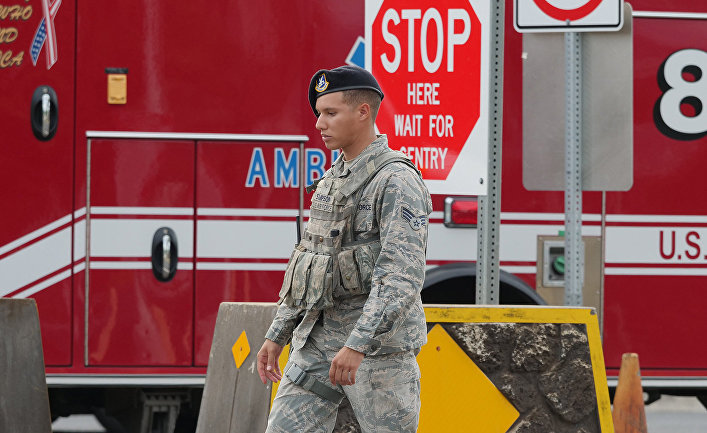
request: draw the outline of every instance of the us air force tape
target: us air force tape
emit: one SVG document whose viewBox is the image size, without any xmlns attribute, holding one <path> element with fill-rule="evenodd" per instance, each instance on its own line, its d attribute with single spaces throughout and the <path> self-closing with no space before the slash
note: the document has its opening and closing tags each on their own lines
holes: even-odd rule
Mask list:
<svg viewBox="0 0 707 433">
<path fill-rule="evenodd" d="M 319 115 L 316 109 L 316 100 L 322 95 L 346 90 L 359 89 L 367 89 L 372 90 L 378 93 L 382 100 L 384 95 L 378 83 L 373 75 L 365 69 L 355 66 L 346 65 L 331 70 L 321 69 L 315 73 L 310 82 L 308 96 L 311 107 L 315 115 Z"/>
</svg>

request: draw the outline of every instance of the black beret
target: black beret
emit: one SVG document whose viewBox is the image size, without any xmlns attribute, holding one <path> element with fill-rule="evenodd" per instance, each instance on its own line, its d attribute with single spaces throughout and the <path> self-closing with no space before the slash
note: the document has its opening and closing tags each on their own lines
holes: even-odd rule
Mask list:
<svg viewBox="0 0 707 433">
<path fill-rule="evenodd" d="M 377 81 L 373 75 L 365 69 L 356 66 L 344 65 L 331 70 L 321 69 L 315 73 L 310 82 L 308 96 L 311 107 L 315 115 L 319 115 L 316 109 L 316 101 L 318 97 L 325 94 L 354 89 L 369 89 L 378 93 L 382 100 L 384 96 Z"/>
</svg>

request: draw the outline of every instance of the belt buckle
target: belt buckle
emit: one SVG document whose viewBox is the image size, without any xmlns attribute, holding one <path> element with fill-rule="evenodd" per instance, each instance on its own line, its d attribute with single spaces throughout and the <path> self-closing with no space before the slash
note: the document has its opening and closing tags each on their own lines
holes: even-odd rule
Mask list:
<svg viewBox="0 0 707 433">
<path fill-rule="evenodd" d="M 305 371 L 295 364 L 294 363 L 290 365 L 287 371 L 288 376 L 296 385 L 300 385 L 304 382 L 307 375 Z"/>
</svg>

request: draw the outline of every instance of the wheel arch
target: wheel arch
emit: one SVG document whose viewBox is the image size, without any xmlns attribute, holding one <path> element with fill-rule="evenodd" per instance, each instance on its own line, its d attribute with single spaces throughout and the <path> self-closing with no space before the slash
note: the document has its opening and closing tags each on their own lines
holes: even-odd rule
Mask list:
<svg viewBox="0 0 707 433">
<path fill-rule="evenodd" d="M 475 281 L 477 273 L 476 263 L 452 263 L 439 266 L 427 271 L 422 293 L 423 302 L 430 303 L 475 304 Z M 508 272 L 500 270 L 499 275 L 500 304 L 524 304 L 547 305 L 546 301 L 538 295 L 536 291 L 520 278 Z"/>
</svg>

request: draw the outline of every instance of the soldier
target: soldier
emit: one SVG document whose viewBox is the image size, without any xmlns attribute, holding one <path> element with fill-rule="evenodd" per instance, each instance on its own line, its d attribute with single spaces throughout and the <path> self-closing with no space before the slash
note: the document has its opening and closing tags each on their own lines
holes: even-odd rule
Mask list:
<svg viewBox="0 0 707 433">
<path fill-rule="evenodd" d="M 424 279 L 428 216 L 432 209 L 430 196 L 418 170 L 404 154 L 390 149 L 385 135 L 376 135 L 374 121 L 384 94 L 371 73 L 357 67 L 343 66 L 332 70 L 319 70 L 309 84 L 309 102 L 317 118 L 316 125 L 327 148 L 341 150 L 341 154 L 326 173 L 307 190 L 314 190 L 308 224 L 289 261 L 280 295 L 279 308 L 258 355 L 258 371 L 263 383 L 282 379 L 268 421 L 267 433 L 331 432 L 335 425 L 338 408 L 344 396 L 348 398 L 363 432 L 416 432 L 420 407 L 420 372 L 415 357 L 426 340 L 426 324 L 420 293 Z M 291 340 L 291 351 L 283 376 L 277 362 L 283 348 Z"/>
</svg>

